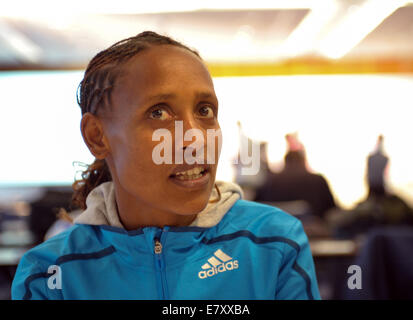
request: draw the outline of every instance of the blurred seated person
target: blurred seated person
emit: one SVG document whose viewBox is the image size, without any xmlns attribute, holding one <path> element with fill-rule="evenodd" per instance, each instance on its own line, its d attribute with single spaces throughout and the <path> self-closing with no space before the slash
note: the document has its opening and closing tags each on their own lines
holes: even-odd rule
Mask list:
<svg viewBox="0 0 413 320">
<path fill-rule="evenodd" d="M 74 219 L 78 217 L 82 212 L 83 211 L 79 209 L 69 212 L 67 212 L 64 208 L 60 208 L 59 212 L 57 216 L 58 220 L 53 223 L 47 231 L 44 237 L 44 241 L 45 241 L 59 234 L 69 228 L 73 226 L 74 222 Z"/>
<path fill-rule="evenodd" d="M 366 234 L 371 228 L 379 226 L 413 225 L 413 210 L 407 205 L 405 201 L 396 195 L 386 190 L 386 171 L 388 167 L 389 158 L 384 154 L 383 145 L 384 138 L 381 134 L 378 138 L 375 150 L 367 157 L 367 179 L 369 191 L 366 199 L 358 203 L 353 210 L 338 212 L 329 217 L 329 222 L 336 236 L 342 238 L 350 238 Z"/>
<path fill-rule="evenodd" d="M 37 245 L 43 242 L 46 234 L 51 226 L 58 220 L 58 216 L 59 208 L 63 208 L 66 210 L 71 210 L 70 203 L 73 191 L 68 187 L 62 189 L 51 187 L 49 187 L 44 190 L 43 196 L 30 203 L 30 213 L 28 223 L 34 239 L 34 245 Z"/>
<path fill-rule="evenodd" d="M 328 210 L 335 207 L 335 203 L 329 187 L 325 179 L 319 174 L 314 174 L 308 171 L 306 164 L 306 158 L 303 145 L 299 142 L 295 135 L 287 134 L 286 138 L 288 145 L 288 150 L 284 158 L 285 162 L 284 169 L 278 173 L 269 173 L 263 186 L 257 190 L 255 201 L 264 202 L 276 202 L 302 200 L 308 202 L 308 210 L 307 214 L 323 219 Z"/>
<path fill-rule="evenodd" d="M 244 133 L 241 122 L 237 121 L 239 140 L 239 150 L 237 155 L 233 164 L 235 171 L 235 182 L 242 188 L 245 200 L 253 200 L 257 189 L 264 184 L 269 171 L 267 160 L 267 143 L 254 141 Z M 248 168 L 251 168 L 259 162 L 259 171 L 255 174 L 247 174 L 243 172 Z M 246 153 L 251 158 L 249 163 L 242 163 L 248 159 L 242 160 L 241 155 L 242 152 Z M 259 147 L 259 153 L 256 151 Z"/>
</svg>

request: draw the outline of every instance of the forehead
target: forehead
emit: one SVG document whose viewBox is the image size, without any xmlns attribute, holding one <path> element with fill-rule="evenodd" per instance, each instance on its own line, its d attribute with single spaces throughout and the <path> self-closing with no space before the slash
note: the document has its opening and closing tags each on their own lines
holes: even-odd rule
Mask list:
<svg viewBox="0 0 413 320">
<path fill-rule="evenodd" d="M 207 69 L 203 62 L 194 54 L 186 49 L 168 45 L 163 45 L 159 46 L 154 46 L 144 50 L 129 60 L 122 68 L 122 75 L 115 90 L 115 98 L 118 103 L 137 102 L 144 102 L 145 97 L 161 94 L 174 94 L 178 95 L 182 93 L 189 95 L 193 92 L 209 92 L 214 94 L 213 82 Z"/>
</svg>

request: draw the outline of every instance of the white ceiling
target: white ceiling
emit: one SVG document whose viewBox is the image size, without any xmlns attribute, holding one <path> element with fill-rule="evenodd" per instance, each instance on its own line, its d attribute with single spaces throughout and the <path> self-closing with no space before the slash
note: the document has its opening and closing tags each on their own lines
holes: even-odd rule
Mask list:
<svg viewBox="0 0 413 320">
<path fill-rule="evenodd" d="M 70 7 L 63 8 L 50 1 L 28 2 L 21 1 L 0 5 L 0 67 L 8 68 L 38 65 L 54 68 L 75 66 L 82 67 L 99 51 L 115 42 L 143 31 L 150 30 L 169 35 L 198 50 L 205 60 L 212 62 L 270 62 L 302 56 L 349 59 L 380 57 L 396 59 L 411 59 L 413 55 L 413 6 L 405 0 L 323 0 L 254 1 L 254 7 L 223 6 L 223 1 L 179 1 L 172 6 L 165 6 L 168 2 L 152 1 L 143 7 L 123 1 L 111 2 L 101 1 L 94 7 L 88 2 L 77 5 L 78 0 L 70 1 Z M 37 6 L 24 6 L 23 2 L 27 4 L 36 2 Z"/>
</svg>

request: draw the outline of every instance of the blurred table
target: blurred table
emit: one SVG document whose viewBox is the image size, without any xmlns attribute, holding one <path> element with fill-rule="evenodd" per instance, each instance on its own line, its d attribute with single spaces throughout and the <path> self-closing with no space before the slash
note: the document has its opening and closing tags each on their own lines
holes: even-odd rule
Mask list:
<svg viewBox="0 0 413 320">
<path fill-rule="evenodd" d="M 20 260 L 23 255 L 28 249 L 29 248 L 17 247 L 0 247 L 0 267 L 9 266 L 17 266 Z"/>
<path fill-rule="evenodd" d="M 34 240 L 32 233 L 28 230 L 18 230 L 14 231 L 6 231 L 0 232 L 0 247 L 10 246 L 19 247 L 28 247 L 33 244 L 33 240 Z"/>
<path fill-rule="evenodd" d="M 354 240 L 346 240 L 324 239 L 318 239 L 311 240 L 311 238 L 309 242 L 310 246 L 313 256 L 314 257 L 338 257 L 347 256 L 352 257 L 356 255 L 358 246 L 357 242 Z"/>
<path fill-rule="evenodd" d="M 321 296 L 324 299 L 339 299 L 343 296 L 341 292 L 345 285 L 349 276 L 348 271 L 349 266 L 353 264 L 357 256 L 361 242 L 354 240 L 319 239 L 310 239 L 309 241 L 315 265 L 317 279 Z"/>
</svg>

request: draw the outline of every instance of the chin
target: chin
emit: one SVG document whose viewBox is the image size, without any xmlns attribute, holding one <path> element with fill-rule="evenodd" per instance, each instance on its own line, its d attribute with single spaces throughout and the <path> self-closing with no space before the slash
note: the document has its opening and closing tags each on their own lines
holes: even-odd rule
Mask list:
<svg viewBox="0 0 413 320">
<path fill-rule="evenodd" d="M 202 199 L 197 199 L 183 204 L 181 203 L 174 206 L 177 210 L 174 210 L 175 213 L 181 215 L 190 215 L 197 214 L 203 210 L 204 210 L 208 203 L 209 199 L 210 198 L 206 198 Z"/>
</svg>

